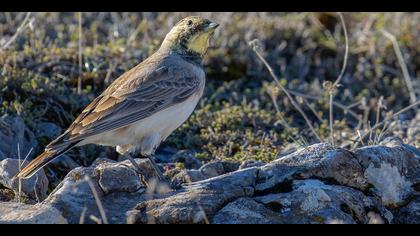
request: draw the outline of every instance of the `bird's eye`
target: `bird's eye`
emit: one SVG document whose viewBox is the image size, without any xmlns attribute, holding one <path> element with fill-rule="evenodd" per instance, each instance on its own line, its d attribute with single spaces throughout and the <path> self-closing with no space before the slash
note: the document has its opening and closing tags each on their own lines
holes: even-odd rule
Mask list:
<svg viewBox="0 0 420 236">
<path fill-rule="evenodd" d="M 191 21 L 193 20 L 189 20 L 188 22 L 188 26 L 191 26 L 193 22 Z"/>
</svg>

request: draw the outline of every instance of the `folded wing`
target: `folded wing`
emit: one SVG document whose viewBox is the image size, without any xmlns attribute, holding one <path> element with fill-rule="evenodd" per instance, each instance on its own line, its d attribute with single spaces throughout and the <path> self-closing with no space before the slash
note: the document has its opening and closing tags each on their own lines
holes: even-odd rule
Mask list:
<svg viewBox="0 0 420 236">
<path fill-rule="evenodd" d="M 120 128 L 131 124 L 165 109 L 173 105 L 184 101 L 200 90 L 202 81 L 198 76 L 187 74 L 181 70 L 175 70 L 172 68 L 162 67 L 147 76 L 150 78 L 135 79 L 127 80 L 126 83 L 117 82 L 116 86 L 111 87 L 113 92 L 106 91 L 92 102 L 79 116 L 66 132 L 48 145 L 46 149 L 59 149 L 71 143 L 85 139 L 91 136 Z"/>
</svg>

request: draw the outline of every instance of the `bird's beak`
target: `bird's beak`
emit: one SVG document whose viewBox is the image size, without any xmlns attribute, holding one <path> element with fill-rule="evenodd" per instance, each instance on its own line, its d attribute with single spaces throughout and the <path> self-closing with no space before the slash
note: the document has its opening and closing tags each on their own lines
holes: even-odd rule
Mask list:
<svg viewBox="0 0 420 236">
<path fill-rule="evenodd" d="M 207 27 L 207 31 L 213 31 L 220 25 L 217 23 L 211 22 L 213 23 L 210 23 Z"/>
</svg>

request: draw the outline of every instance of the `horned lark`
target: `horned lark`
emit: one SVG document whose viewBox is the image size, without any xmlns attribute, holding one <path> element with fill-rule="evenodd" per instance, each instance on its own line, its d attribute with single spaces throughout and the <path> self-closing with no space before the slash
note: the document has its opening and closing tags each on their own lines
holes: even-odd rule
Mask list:
<svg viewBox="0 0 420 236">
<path fill-rule="evenodd" d="M 209 46 L 209 41 L 218 24 L 197 16 L 192 16 L 184 19 L 177 23 L 166 36 L 158 50 L 148 58 L 116 79 L 106 90 L 89 104 L 65 132 L 46 147 L 45 151 L 21 170 L 17 177 L 22 178 L 29 178 L 55 158 L 75 147 L 90 144 L 96 144 L 116 147 L 117 152 L 127 157 L 133 162 L 131 156 L 140 154 L 149 158 L 161 178 L 163 178 L 151 156 L 160 143 L 164 140 L 191 115 L 203 93 L 205 82 L 205 75 L 202 65 L 202 60 Z"/>
</svg>

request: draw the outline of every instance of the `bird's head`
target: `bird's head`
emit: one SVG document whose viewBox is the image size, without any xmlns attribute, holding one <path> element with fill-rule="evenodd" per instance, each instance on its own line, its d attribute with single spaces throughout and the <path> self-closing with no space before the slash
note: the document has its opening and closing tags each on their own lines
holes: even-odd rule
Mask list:
<svg viewBox="0 0 420 236">
<path fill-rule="evenodd" d="M 202 58 L 206 53 L 209 46 L 209 41 L 215 30 L 219 25 L 207 19 L 197 16 L 191 16 L 183 19 L 176 24 L 166 36 L 162 44 L 161 48 L 169 49 L 174 50 L 181 53 L 194 54 L 199 56 Z"/>
</svg>

